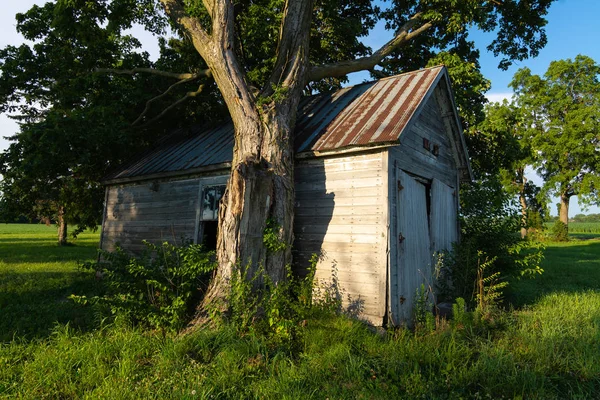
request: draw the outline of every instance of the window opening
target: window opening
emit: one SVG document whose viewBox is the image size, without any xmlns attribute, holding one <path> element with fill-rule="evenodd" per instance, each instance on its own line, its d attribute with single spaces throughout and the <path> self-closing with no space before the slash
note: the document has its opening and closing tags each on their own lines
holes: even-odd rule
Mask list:
<svg viewBox="0 0 600 400">
<path fill-rule="evenodd" d="M 216 250 L 217 240 L 217 233 L 218 221 L 202 221 L 202 237 L 200 242 L 206 250 Z"/>
<path fill-rule="evenodd" d="M 205 186 L 202 191 L 202 195 L 201 199 L 202 203 L 201 207 L 201 217 L 199 235 L 199 242 L 208 250 L 216 250 L 218 219 L 218 211 L 219 203 L 225 191 L 225 185 L 213 185 L 211 186 Z"/>
<path fill-rule="evenodd" d="M 202 221 L 214 221 L 218 220 L 218 208 L 219 202 L 222 197 L 225 190 L 225 185 L 221 185 L 217 186 L 207 186 L 203 188 L 202 201 Z"/>
</svg>

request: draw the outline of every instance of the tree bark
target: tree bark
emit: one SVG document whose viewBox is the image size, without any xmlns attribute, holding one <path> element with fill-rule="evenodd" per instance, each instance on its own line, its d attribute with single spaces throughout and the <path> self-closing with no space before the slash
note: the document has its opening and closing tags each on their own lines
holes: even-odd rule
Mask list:
<svg viewBox="0 0 600 400">
<path fill-rule="evenodd" d="M 58 245 L 62 246 L 67 245 L 67 223 L 64 216 L 64 207 L 60 206 L 58 210 Z"/>
<path fill-rule="evenodd" d="M 570 195 L 568 194 L 562 193 L 560 196 L 560 205 L 559 220 L 566 225 L 568 231 L 568 224 L 569 216 L 568 218 L 569 209 Z"/>
<path fill-rule="evenodd" d="M 521 231 L 521 235 L 522 239 L 526 238 L 527 234 L 527 203 L 525 193 L 525 188 L 527 179 L 524 174 L 524 170 L 519 170 L 521 178 L 521 183 L 519 189 L 519 198 L 521 209 L 521 225 L 522 223 Z"/>
<path fill-rule="evenodd" d="M 234 267 L 247 269 L 248 276 L 253 277 L 259 268 L 263 268 L 268 277 L 275 283 L 285 279 L 285 266 L 291 262 L 291 255 L 294 191 L 293 166 L 293 155 L 291 139 L 293 115 L 280 113 L 272 118 L 268 118 L 258 126 L 248 126 L 244 129 L 236 130 L 236 149 L 239 141 L 246 141 L 250 138 L 261 141 L 258 154 L 250 154 L 237 151 L 228 184 L 219 209 L 219 225 L 217 243 L 217 255 L 219 266 L 217 273 L 205 297 L 204 307 L 218 298 L 224 299 L 229 288 L 228 283 Z M 269 222 L 279 230 L 278 240 L 285 248 L 272 252 L 264 242 L 264 233 Z M 255 279 L 255 288 L 261 287 L 264 282 L 260 279 Z"/>
</svg>

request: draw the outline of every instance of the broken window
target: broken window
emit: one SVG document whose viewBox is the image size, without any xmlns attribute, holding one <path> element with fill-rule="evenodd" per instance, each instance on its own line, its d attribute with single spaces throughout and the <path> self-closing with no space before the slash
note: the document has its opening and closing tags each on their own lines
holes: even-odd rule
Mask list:
<svg viewBox="0 0 600 400">
<path fill-rule="evenodd" d="M 201 204 L 201 219 L 199 233 L 198 243 L 202 243 L 207 250 L 216 250 L 218 218 L 218 211 L 219 203 L 225 191 L 225 185 L 214 185 L 210 186 L 205 186 L 202 191 Z"/>
<path fill-rule="evenodd" d="M 219 202 L 224 193 L 225 189 L 224 185 L 218 185 L 213 186 L 207 186 L 203 188 L 202 199 L 202 221 L 216 221 L 218 218 L 218 208 Z"/>
</svg>

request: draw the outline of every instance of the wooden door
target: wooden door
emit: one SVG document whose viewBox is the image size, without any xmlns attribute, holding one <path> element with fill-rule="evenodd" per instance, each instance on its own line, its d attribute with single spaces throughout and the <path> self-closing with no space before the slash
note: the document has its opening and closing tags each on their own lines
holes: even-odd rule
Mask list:
<svg viewBox="0 0 600 400">
<path fill-rule="evenodd" d="M 431 193 L 431 224 L 432 250 L 437 253 L 445 250 L 452 251 L 452 244 L 458 240 L 457 205 L 457 199 L 455 189 L 443 183 L 436 179 L 433 179 Z"/>
<path fill-rule="evenodd" d="M 430 238 L 427 199 L 428 192 L 427 187 L 398 168 L 395 175 L 398 180 L 397 213 L 397 260 L 396 264 L 397 274 L 391 274 L 397 276 L 396 293 L 392 295 L 391 302 L 395 309 L 393 317 L 395 324 L 402 323 L 412 324 L 413 315 L 416 293 L 422 283 L 426 284 L 431 275 L 431 266 L 432 254 L 430 244 Z"/>
</svg>

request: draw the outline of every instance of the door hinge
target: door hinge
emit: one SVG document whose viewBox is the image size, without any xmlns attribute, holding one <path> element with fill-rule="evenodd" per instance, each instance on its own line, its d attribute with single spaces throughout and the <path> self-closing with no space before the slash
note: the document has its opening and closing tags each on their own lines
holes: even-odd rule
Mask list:
<svg viewBox="0 0 600 400">
<path fill-rule="evenodd" d="M 402 234 L 401 232 L 398 237 L 398 241 L 400 244 L 404 242 L 403 241 L 405 240 L 405 238 Z"/>
<path fill-rule="evenodd" d="M 400 191 L 404 189 L 404 188 L 401 183 L 401 180 L 398 180 L 397 183 L 398 191 Z"/>
</svg>

